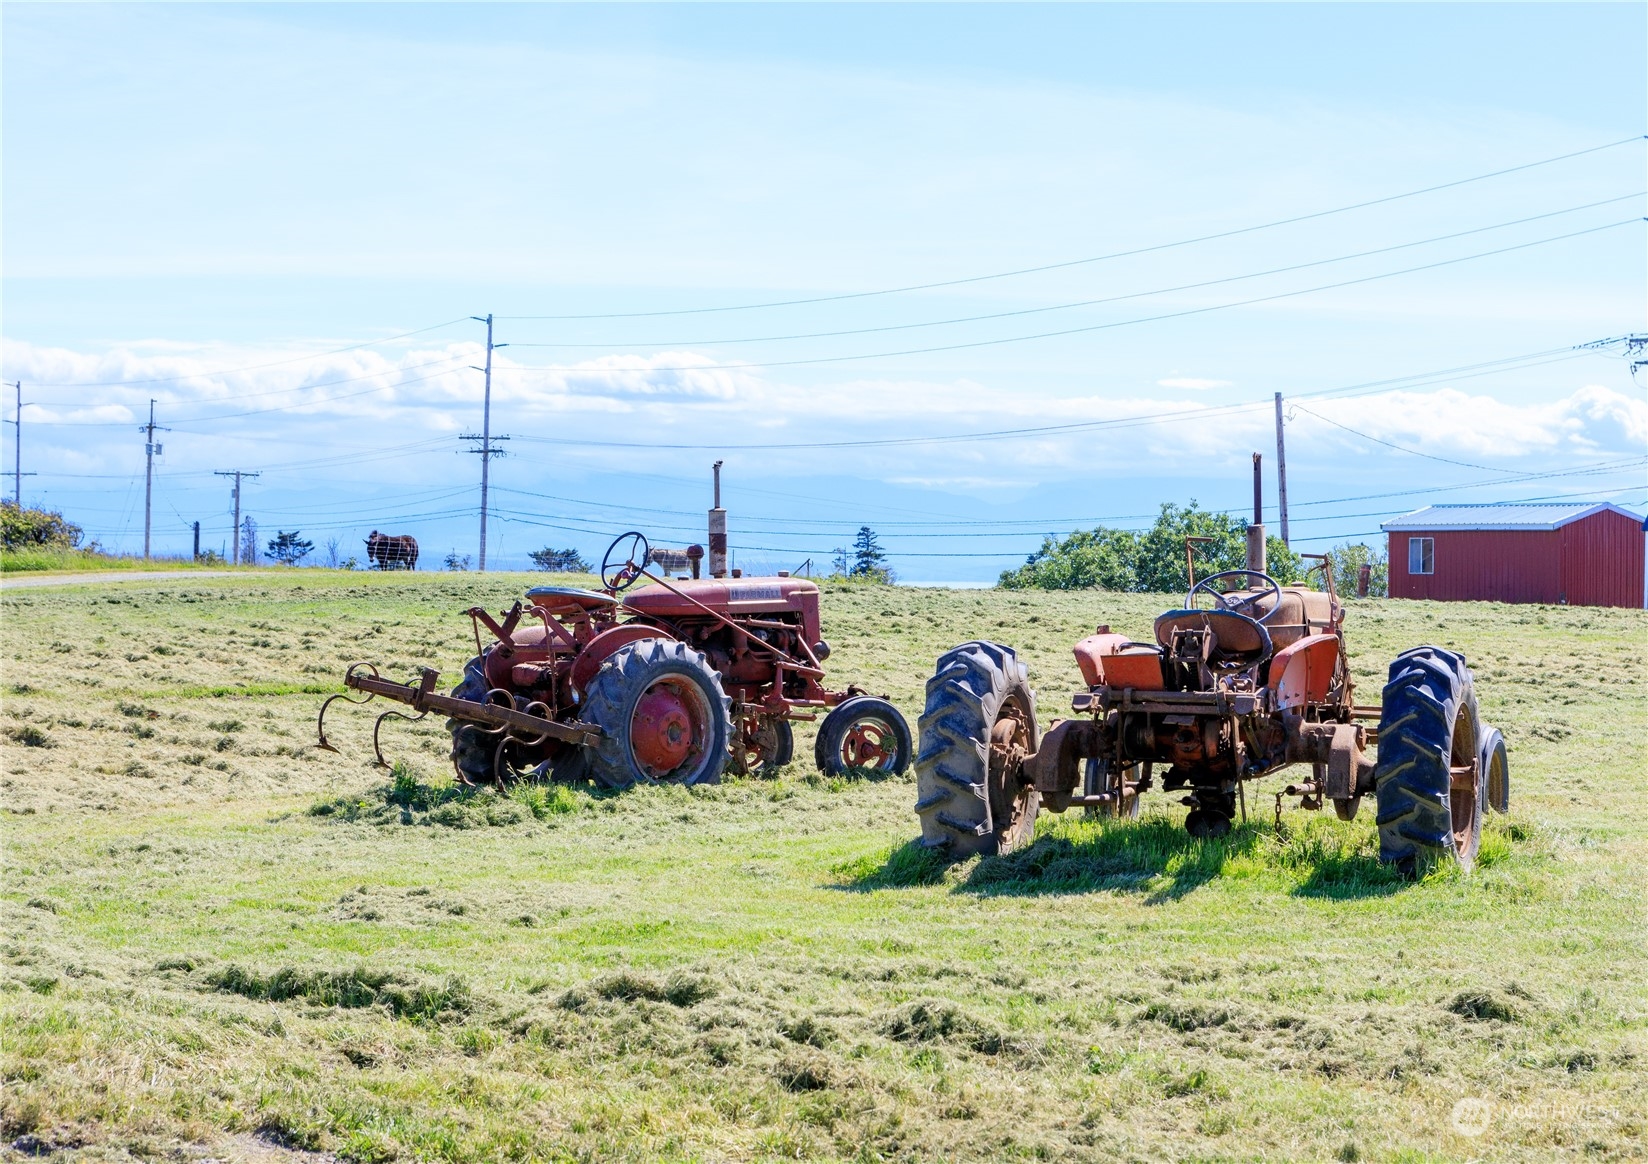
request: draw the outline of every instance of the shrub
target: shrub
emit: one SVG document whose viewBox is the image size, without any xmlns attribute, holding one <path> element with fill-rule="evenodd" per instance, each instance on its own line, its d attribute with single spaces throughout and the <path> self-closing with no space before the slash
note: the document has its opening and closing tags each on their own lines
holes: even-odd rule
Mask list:
<svg viewBox="0 0 1648 1164">
<path fill-rule="evenodd" d="M 79 548 L 83 537 L 83 530 L 77 525 L 66 520 L 60 512 L 23 507 L 14 502 L 0 502 L 0 546 L 7 550 L 34 549 L 54 549 L 65 550 Z"/>
<path fill-rule="evenodd" d="M 1076 531 L 1063 540 L 1049 536 L 1023 566 L 1000 575 L 999 586 L 1010 589 L 1100 589 L 1153 593 L 1184 592 L 1189 586 L 1185 555 L 1185 536 L 1213 538 L 1196 549 L 1196 572 L 1201 578 L 1223 570 L 1241 569 L 1246 563 L 1246 522 L 1234 515 L 1201 510 L 1194 500 L 1186 508 L 1164 503 L 1152 528 L 1142 532 L 1098 527 L 1090 531 Z M 1279 538 L 1267 538 L 1267 571 L 1281 584 L 1291 584 L 1301 579 L 1300 561 Z"/>
</svg>

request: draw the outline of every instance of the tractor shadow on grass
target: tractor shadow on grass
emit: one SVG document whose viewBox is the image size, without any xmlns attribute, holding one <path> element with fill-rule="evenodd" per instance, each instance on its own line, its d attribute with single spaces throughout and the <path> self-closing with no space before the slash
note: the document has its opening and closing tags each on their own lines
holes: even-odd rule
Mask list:
<svg viewBox="0 0 1648 1164">
<path fill-rule="evenodd" d="M 1314 821 L 1278 832 L 1271 823 L 1251 820 L 1217 841 L 1189 837 L 1178 821 L 1160 813 L 1122 822 L 1075 818 L 1056 822 L 1027 847 L 1007 855 L 983 858 L 957 872 L 953 891 L 993 896 L 1058 895 L 1107 892 L 1140 894 L 1149 905 L 1176 901 L 1219 878 L 1266 879 L 1295 896 L 1352 900 L 1394 894 L 1407 884 L 1394 868 L 1379 863 L 1375 843 L 1334 823 Z M 944 858 L 913 841 L 893 849 L 879 866 L 867 861 L 841 871 L 849 876 L 843 887 L 859 891 L 936 884 L 945 880 L 951 866 Z"/>
</svg>

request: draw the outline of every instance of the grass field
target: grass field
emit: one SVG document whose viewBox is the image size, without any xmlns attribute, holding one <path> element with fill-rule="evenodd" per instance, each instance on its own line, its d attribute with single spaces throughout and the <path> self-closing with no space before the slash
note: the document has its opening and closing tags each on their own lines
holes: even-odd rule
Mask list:
<svg viewBox="0 0 1648 1164">
<path fill-rule="evenodd" d="M 1494 821 L 1472 876 L 1445 869 L 1406 885 L 1378 866 L 1370 809 L 1351 825 L 1294 812 L 1272 827 L 1269 780 L 1248 803 L 1254 819 L 1223 842 L 1191 842 L 1175 824 L 1184 810 L 1158 794 L 1131 825 L 1044 815 L 1036 844 L 1017 855 L 939 869 L 914 851 L 913 783 L 824 781 L 798 763 L 773 780 L 602 795 L 577 787 L 460 797 L 450 788 L 440 723 L 386 724 L 396 775 L 369 767 L 371 717 L 338 715 L 339 757 L 310 748 L 314 710 L 351 660 L 371 659 L 392 674 L 427 661 L 453 676 L 473 648 L 463 606 L 509 604 L 525 577 L 299 573 L 6 592 L 4 667 L 3 1093 L 4 1150 L 89 1159 L 275 1159 L 326 1153 L 352 1160 L 1615 1160 L 1648 1151 L 1648 763 L 1648 624 L 1640 611 L 1383 602 L 1354 603 L 1349 627 L 1361 702 L 1374 702 L 1390 656 L 1422 641 L 1458 647 L 1472 660 L 1484 713 L 1510 740 L 1514 814 Z M 1021 649 L 1050 720 L 1080 683 L 1068 646 L 1100 621 L 1142 637 L 1163 598 L 842 587 L 824 596 L 832 677 L 891 694 L 913 720 L 933 657 L 962 639 L 989 636 Z"/>
<path fill-rule="evenodd" d="M 223 562 L 197 562 L 190 558 L 156 557 L 148 560 L 130 555 L 112 555 L 77 549 L 43 547 L 0 550 L 0 574 L 97 573 L 112 571 L 163 571 L 223 570 L 229 567 Z"/>
</svg>

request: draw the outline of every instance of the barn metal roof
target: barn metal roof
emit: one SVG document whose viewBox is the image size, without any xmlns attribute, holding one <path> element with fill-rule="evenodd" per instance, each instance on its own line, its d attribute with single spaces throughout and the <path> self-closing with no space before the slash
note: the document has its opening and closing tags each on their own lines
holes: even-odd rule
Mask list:
<svg viewBox="0 0 1648 1164">
<path fill-rule="evenodd" d="M 1449 504 L 1428 506 L 1383 523 L 1381 529 L 1388 532 L 1450 530 L 1506 530 L 1539 531 L 1553 530 L 1600 512 L 1616 512 L 1642 524 L 1642 517 L 1611 503 L 1578 502 L 1565 504 L 1523 503 L 1481 504 Z"/>
</svg>

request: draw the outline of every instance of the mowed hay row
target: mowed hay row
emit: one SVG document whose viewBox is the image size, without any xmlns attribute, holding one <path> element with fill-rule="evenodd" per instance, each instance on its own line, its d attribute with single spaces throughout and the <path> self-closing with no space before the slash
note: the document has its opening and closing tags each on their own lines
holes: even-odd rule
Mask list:
<svg viewBox="0 0 1648 1164">
<path fill-rule="evenodd" d="M 1634 1159 L 1648 1131 L 1648 967 L 1643 953 L 1648 631 L 1641 612 L 1387 602 L 1352 602 L 1348 630 L 1361 702 L 1373 703 L 1395 652 L 1428 641 L 1467 653 L 1485 714 L 1510 740 L 1515 812 L 1490 824 L 1478 870 L 1405 884 L 1379 865 L 1370 807 L 1352 824 L 1294 812 L 1271 824 L 1272 779 L 1249 791 L 1250 821 L 1222 842 L 1191 842 L 1177 825 L 1184 810 L 1157 793 L 1137 823 L 1044 815 L 1035 844 L 1017 854 L 945 868 L 914 848 L 913 783 L 825 781 L 799 760 L 774 779 L 606 794 L 577 786 L 474 793 L 451 786 L 441 723 L 385 723 L 392 774 L 369 766 L 372 707 L 328 715 L 341 756 L 310 748 L 317 704 L 361 658 L 400 678 L 427 664 L 453 677 L 474 648 L 464 607 L 507 608 L 526 577 L 361 576 L 300 573 L 4 593 L 5 942 L 0 970 L 4 1141 L 95 1157 L 314 1150 L 351 1159 Z M 1080 683 L 1068 647 L 1101 622 L 1137 638 L 1176 596 L 963 592 L 827 586 L 831 681 L 891 695 L 913 720 L 935 655 L 967 638 L 998 638 L 1028 658 L 1045 724 Z M 1455 1115 L 1460 1098 L 1486 1101 L 1487 1125 Z"/>
</svg>

